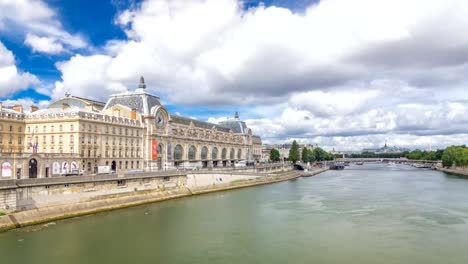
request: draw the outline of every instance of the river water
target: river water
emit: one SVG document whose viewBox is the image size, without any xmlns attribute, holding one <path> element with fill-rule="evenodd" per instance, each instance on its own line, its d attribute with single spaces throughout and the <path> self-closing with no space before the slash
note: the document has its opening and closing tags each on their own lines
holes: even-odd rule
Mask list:
<svg viewBox="0 0 468 264">
<path fill-rule="evenodd" d="M 0 233 L 0 263 L 69 263 L 191 263 L 344 263 L 348 264 L 405 263 L 463 264 L 468 263 L 468 180 L 435 171 L 411 168 L 403 165 L 368 164 L 363 166 L 351 166 L 342 171 L 329 171 L 313 177 L 275 184 L 185 198 L 93 215 Z"/>
</svg>

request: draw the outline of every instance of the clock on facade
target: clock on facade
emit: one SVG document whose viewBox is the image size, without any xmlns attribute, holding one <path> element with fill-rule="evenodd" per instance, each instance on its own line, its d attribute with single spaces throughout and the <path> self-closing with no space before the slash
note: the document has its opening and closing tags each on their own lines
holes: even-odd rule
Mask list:
<svg viewBox="0 0 468 264">
<path fill-rule="evenodd" d="M 162 128 L 163 128 L 165 123 L 164 116 L 160 111 L 158 114 L 157 112 L 156 119 L 156 123 L 157 127 Z"/>
</svg>

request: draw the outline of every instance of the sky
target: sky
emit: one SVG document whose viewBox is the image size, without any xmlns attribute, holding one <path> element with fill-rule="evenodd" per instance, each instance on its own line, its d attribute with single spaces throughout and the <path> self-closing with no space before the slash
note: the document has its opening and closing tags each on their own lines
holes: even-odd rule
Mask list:
<svg viewBox="0 0 468 264">
<path fill-rule="evenodd" d="M 0 97 L 4 105 L 22 104 L 46 107 L 52 101 L 62 98 L 66 92 L 79 96 L 104 101 L 112 94 L 137 88 L 139 77 L 144 76 L 149 90 L 160 97 L 170 112 L 215 123 L 239 111 L 240 116 L 265 143 L 282 143 L 297 140 L 301 143 L 317 144 L 327 149 L 354 150 L 383 146 L 387 141 L 390 146 L 426 149 L 468 143 L 468 2 L 464 0 L 281 0 L 262 1 L 246 0 L 104 0 L 100 1 L 84 0 L 0 0 Z"/>
</svg>

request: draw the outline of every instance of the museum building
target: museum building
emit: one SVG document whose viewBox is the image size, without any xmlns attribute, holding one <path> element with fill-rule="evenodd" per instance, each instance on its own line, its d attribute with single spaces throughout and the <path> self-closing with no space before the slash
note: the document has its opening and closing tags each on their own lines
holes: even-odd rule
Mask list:
<svg viewBox="0 0 468 264">
<path fill-rule="evenodd" d="M 142 76 L 136 90 L 111 95 L 106 103 L 66 94 L 64 98 L 54 102 L 43 110 L 33 106 L 26 110 L 21 106 L 5 107 L 0 102 L 0 162 L 2 166 L 0 173 L 0 179 L 49 177 L 65 175 L 80 171 L 87 175 L 97 173 L 100 166 L 106 166 L 112 171 L 120 173 L 165 170 L 183 168 L 229 167 L 240 161 L 252 162 L 258 159 L 258 150 L 261 146 L 261 138 L 254 135 L 236 113 L 235 117 L 216 124 L 171 114 L 160 102 L 160 98 L 148 92 Z"/>
</svg>

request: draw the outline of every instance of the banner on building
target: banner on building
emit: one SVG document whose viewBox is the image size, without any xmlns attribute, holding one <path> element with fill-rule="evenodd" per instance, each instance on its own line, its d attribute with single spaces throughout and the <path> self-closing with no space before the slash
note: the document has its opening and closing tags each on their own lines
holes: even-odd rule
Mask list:
<svg viewBox="0 0 468 264">
<path fill-rule="evenodd" d="M 152 140 L 152 160 L 156 160 L 158 156 L 157 148 L 157 144 L 158 144 L 156 140 Z"/>
<path fill-rule="evenodd" d="M 52 174 L 55 175 L 60 174 L 60 166 L 59 162 L 55 161 L 56 162 L 53 162 Z"/>
<path fill-rule="evenodd" d="M 68 173 L 69 169 L 69 163 L 66 161 L 65 160 L 62 164 L 62 174 L 64 174 Z"/>
<path fill-rule="evenodd" d="M 2 165 L 2 176 L 5 177 L 11 177 L 12 175 L 12 168 L 11 163 L 7 162 L 3 162 Z"/>
</svg>

